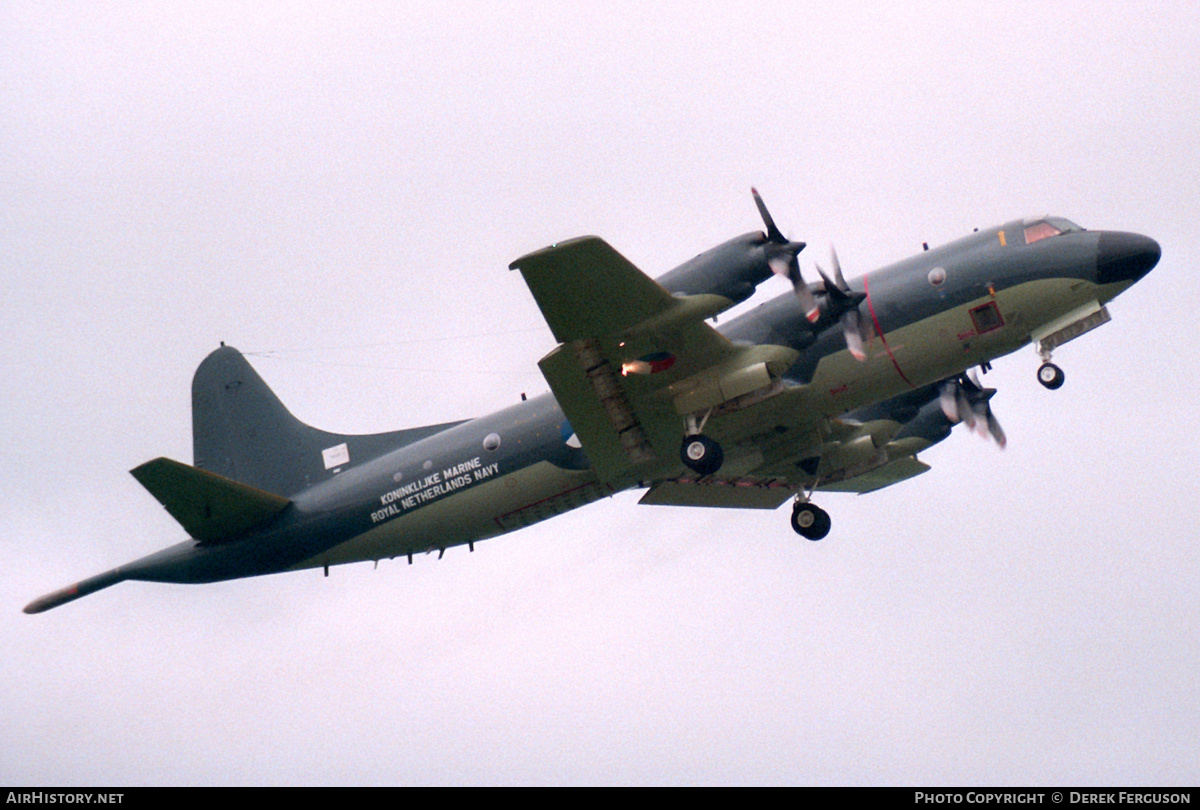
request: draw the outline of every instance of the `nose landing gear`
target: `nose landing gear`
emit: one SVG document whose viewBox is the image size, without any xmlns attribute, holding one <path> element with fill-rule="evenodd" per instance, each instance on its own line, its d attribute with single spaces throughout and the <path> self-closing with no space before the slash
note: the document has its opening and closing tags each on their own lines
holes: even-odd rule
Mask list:
<svg viewBox="0 0 1200 810">
<path fill-rule="evenodd" d="M 1047 389 L 1054 390 L 1061 388 L 1065 381 L 1065 374 L 1058 366 L 1046 360 L 1039 368 L 1037 372 L 1038 381 Z"/>
<path fill-rule="evenodd" d="M 1061 368 L 1051 362 L 1051 351 L 1046 345 L 1039 342 L 1038 347 L 1038 355 L 1043 361 L 1037 371 L 1038 381 L 1049 390 L 1056 390 L 1062 387 L 1065 381 L 1065 375 Z"/>
</svg>

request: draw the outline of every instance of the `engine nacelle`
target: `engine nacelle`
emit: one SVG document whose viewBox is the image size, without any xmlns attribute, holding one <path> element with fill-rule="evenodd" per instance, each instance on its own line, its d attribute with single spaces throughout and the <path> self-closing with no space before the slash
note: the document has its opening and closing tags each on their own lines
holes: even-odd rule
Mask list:
<svg viewBox="0 0 1200 810">
<path fill-rule="evenodd" d="M 723 296 L 736 304 L 748 299 L 760 283 L 771 277 L 772 273 L 764 247 L 768 238 L 761 232 L 752 232 L 730 240 L 698 255 L 657 279 L 657 283 L 673 294 L 695 295 L 712 294 Z"/>
</svg>

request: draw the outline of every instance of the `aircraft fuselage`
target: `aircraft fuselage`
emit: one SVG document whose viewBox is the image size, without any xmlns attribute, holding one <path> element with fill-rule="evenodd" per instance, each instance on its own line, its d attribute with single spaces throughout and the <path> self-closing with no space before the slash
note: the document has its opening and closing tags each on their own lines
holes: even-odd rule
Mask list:
<svg viewBox="0 0 1200 810">
<path fill-rule="evenodd" d="M 729 465 L 761 463 L 762 458 L 738 450 L 758 433 L 771 429 L 792 442 L 817 422 L 913 392 L 1011 352 L 1042 337 L 1060 321 L 1102 306 L 1147 273 L 1159 259 L 1159 247 L 1150 239 L 1132 234 L 1064 228 L 1051 238 L 1031 238 L 1028 221 L 1015 221 L 912 256 L 851 281 L 848 289 L 863 296 L 857 310 L 871 333 L 861 362 L 852 357 L 837 322 L 811 324 L 796 295 L 783 294 L 717 328 L 732 343 L 783 346 L 798 354 L 776 385 L 790 397 L 734 409 L 714 411 L 707 430 L 727 445 Z M 349 463 L 316 485 L 286 494 L 292 502 L 273 519 L 229 543 L 203 544 L 191 539 L 34 602 L 27 610 L 35 613 L 123 579 L 195 583 L 425 553 L 478 542 L 531 524 L 656 478 L 687 474 L 678 458 L 661 458 L 618 480 L 600 479 L 553 395 L 547 394 L 449 428 L 361 463 Z"/>
</svg>

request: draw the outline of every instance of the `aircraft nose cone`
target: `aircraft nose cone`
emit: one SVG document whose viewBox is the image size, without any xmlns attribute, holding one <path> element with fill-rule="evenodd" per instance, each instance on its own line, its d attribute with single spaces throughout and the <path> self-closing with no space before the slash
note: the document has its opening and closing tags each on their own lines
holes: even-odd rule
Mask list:
<svg viewBox="0 0 1200 810">
<path fill-rule="evenodd" d="M 1161 248 L 1155 240 L 1138 234 L 1106 231 L 1101 234 L 1097 251 L 1097 282 L 1103 284 L 1124 281 L 1134 282 L 1140 279 L 1157 264 L 1161 256 Z"/>
</svg>

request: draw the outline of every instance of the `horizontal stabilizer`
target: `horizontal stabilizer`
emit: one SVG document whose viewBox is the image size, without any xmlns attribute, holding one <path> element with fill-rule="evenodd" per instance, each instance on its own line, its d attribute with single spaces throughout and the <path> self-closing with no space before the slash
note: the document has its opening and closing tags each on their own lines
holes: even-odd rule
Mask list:
<svg viewBox="0 0 1200 810">
<path fill-rule="evenodd" d="M 166 509 L 192 537 L 204 543 L 219 543 L 233 539 L 279 513 L 292 502 L 288 499 L 195 467 L 165 458 L 158 458 L 133 469 L 131 473 Z"/>
</svg>

